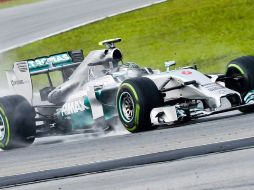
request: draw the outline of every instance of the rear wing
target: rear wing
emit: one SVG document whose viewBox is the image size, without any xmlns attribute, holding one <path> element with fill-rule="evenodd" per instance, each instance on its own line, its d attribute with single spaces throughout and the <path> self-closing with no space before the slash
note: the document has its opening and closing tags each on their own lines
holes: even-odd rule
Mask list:
<svg viewBox="0 0 254 190">
<path fill-rule="evenodd" d="M 30 103 L 32 103 L 33 95 L 33 89 L 31 77 L 32 76 L 44 73 L 48 73 L 56 70 L 60 70 L 64 71 L 64 69 L 77 66 L 84 60 L 83 50 L 76 50 L 78 51 L 73 51 L 60 53 L 48 56 L 40 57 L 19 62 L 14 63 L 13 68 L 12 70 L 8 71 L 6 71 L 7 80 L 8 82 L 9 88 L 13 93 L 21 95 L 27 99 Z"/>
<path fill-rule="evenodd" d="M 60 70 L 64 68 L 76 66 L 80 64 L 84 59 L 83 51 L 81 50 L 76 50 L 78 51 L 73 51 L 60 53 L 51 55 L 49 56 L 39 57 L 35 59 L 33 59 L 27 60 L 28 67 L 29 69 L 30 75 L 35 75 L 43 73 L 50 72 L 56 70 Z"/>
</svg>

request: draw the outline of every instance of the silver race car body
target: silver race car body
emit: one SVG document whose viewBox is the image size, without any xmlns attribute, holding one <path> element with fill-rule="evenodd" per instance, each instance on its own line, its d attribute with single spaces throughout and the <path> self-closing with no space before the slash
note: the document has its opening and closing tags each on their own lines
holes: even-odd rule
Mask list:
<svg viewBox="0 0 254 190">
<path fill-rule="evenodd" d="M 106 40 L 100 43 L 100 45 L 105 45 L 106 49 L 92 51 L 84 58 L 82 51 L 72 51 L 15 63 L 13 69 L 6 73 L 10 89 L 16 94 L 20 95 L 26 99 L 35 110 L 36 133 L 37 135 L 50 133 L 53 129 L 54 133 L 61 131 L 69 132 L 75 129 L 85 129 L 94 125 L 102 127 L 112 125 L 112 121 L 119 116 L 120 119 L 128 131 L 133 132 L 152 129 L 155 126 L 163 124 L 171 124 L 223 112 L 252 106 L 254 96 L 252 91 L 243 95 L 238 91 L 225 87 L 225 81 L 242 80 L 239 76 L 228 77 L 223 75 L 207 75 L 199 72 L 195 66 L 191 66 L 170 70 L 175 64 L 174 60 L 165 63 L 166 71 L 163 72 L 149 68 L 140 68 L 137 64 L 130 62 L 124 63 L 122 60 L 122 54 L 120 50 L 115 47 L 115 43 L 122 41 L 118 38 L 111 40 Z M 37 81 L 32 78 L 39 75 L 46 75 L 48 82 L 43 88 L 39 87 L 39 92 L 35 93 L 36 85 Z M 63 82 L 55 87 L 53 77 L 55 72 L 60 72 Z M 144 129 L 138 129 L 141 119 L 148 128 Z"/>
</svg>

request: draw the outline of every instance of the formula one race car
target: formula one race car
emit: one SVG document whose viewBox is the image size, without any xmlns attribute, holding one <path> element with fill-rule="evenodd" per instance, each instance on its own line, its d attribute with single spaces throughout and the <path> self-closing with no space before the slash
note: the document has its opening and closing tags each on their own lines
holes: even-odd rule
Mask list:
<svg viewBox="0 0 254 190">
<path fill-rule="evenodd" d="M 114 126 L 118 118 L 129 132 L 139 132 L 154 129 L 158 126 L 164 124 L 172 124 L 210 115 L 238 109 L 243 112 L 252 112 L 254 99 L 254 57 L 248 56 L 238 58 L 228 63 L 226 75 L 208 75 L 200 73 L 195 66 L 182 67 L 176 70 L 170 70 L 171 66 L 175 65 L 174 61 L 165 62 L 166 72 L 145 68 L 141 68 L 135 63 L 122 61 L 122 52 L 115 47 L 115 43 L 120 42 L 120 38 L 100 42 L 100 45 L 106 45 L 105 49 L 92 51 L 84 58 L 82 51 L 71 51 L 15 63 L 12 70 L 6 72 L 10 90 L 16 95 L 7 96 L 0 98 L 0 148 L 7 149 L 18 147 L 23 147 L 33 143 L 36 137 L 52 134 L 67 134 L 79 131 L 100 129 L 106 131 Z"/>
</svg>

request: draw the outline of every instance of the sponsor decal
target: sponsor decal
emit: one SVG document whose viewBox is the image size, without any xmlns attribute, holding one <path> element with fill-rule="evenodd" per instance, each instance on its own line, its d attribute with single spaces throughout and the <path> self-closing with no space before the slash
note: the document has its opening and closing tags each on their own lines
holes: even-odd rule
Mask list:
<svg viewBox="0 0 254 190">
<path fill-rule="evenodd" d="M 221 94 L 227 94 L 229 92 L 225 89 L 221 90 L 219 90 L 218 93 Z"/>
<path fill-rule="evenodd" d="M 83 112 L 85 110 L 90 109 L 89 107 L 85 106 L 83 101 L 80 99 L 81 100 L 77 100 L 70 102 L 68 102 L 64 104 L 61 110 L 62 116 L 66 116 L 74 114 L 79 112 Z"/>
<path fill-rule="evenodd" d="M 190 71 L 182 71 L 181 74 L 186 75 L 191 75 L 193 73 Z"/>
<path fill-rule="evenodd" d="M 44 57 L 33 60 L 28 60 L 28 63 L 29 69 L 33 69 L 42 67 L 47 66 L 54 66 L 56 64 L 64 63 L 72 60 L 70 56 L 66 53 L 62 54 L 56 55 L 53 55 L 49 57 Z"/>
<path fill-rule="evenodd" d="M 11 80 L 11 84 L 12 86 L 25 84 L 26 83 L 22 80 L 16 80 L 18 81 Z"/>
<path fill-rule="evenodd" d="M 210 84 L 201 85 L 204 87 L 208 90 L 211 91 L 215 91 L 220 90 L 220 93 L 225 93 L 225 88 L 222 86 L 218 84 L 214 83 L 208 83 Z"/>
</svg>

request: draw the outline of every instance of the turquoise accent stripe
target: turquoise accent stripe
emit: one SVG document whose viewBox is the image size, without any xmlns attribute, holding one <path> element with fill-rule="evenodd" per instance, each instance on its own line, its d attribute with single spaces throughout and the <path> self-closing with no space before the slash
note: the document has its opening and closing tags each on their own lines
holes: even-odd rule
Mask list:
<svg viewBox="0 0 254 190">
<path fill-rule="evenodd" d="M 47 69 L 58 68 L 68 65 L 73 64 L 72 59 L 69 55 L 68 53 L 60 53 L 62 54 L 57 54 L 43 57 L 35 58 L 36 59 L 27 60 L 30 73 L 36 72 Z"/>
<path fill-rule="evenodd" d="M 248 103 L 252 100 L 254 100 L 254 90 L 251 90 L 251 91 L 247 93 L 247 94 L 244 98 L 244 102 L 247 103 Z"/>
</svg>

